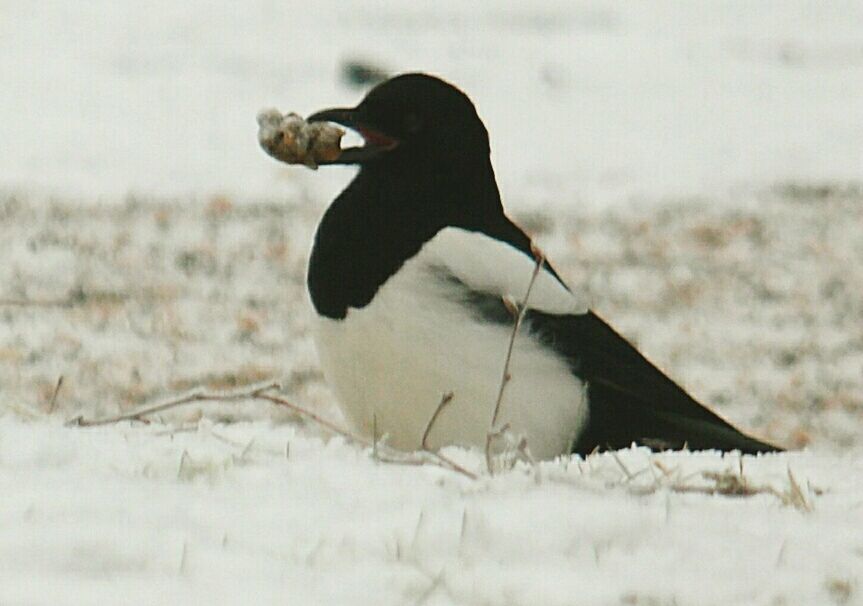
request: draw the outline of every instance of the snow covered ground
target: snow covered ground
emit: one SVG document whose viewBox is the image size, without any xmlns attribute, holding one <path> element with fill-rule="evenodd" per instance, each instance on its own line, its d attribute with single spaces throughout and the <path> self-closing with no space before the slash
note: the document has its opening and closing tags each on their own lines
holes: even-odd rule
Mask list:
<svg viewBox="0 0 863 606">
<path fill-rule="evenodd" d="M 381 464 L 338 440 L 326 444 L 297 427 L 260 422 L 225 425 L 201 424 L 187 434 L 162 426 L 67 430 L 55 423 L 24 423 L 0 418 L 3 540 L 0 544 L 0 604 L 553 604 L 859 604 L 861 543 L 860 525 L 863 467 L 859 452 L 832 457 L 796 454 L 745 460 L 743 473 L 752 483 L 772 485 L 779 494 L 736 497 L 673 492 L 673 485 L 713 487 L 698 474 L 706 470 L 738 472 L 738 460 L 710 455 L 649 455 L 642 450 L 592 457 L 585 462 L 552 463 L 475 482 L 435 467 L 399 467 Z M 783 505 L 783 494 L 791 494 L 788 467 L 814 511 Z M 481 456 L 462 452 L 462 462 L 480 468 Z M 666 479 L 657 462 L 673 477 Z"/>
<path fill-rule="evenodd" d="M 5 3 L 0 14 L 0 458 L 0 604 L 212 603 L 381 604 L 863 604 L 863 5 L 855 2 L 575 3 L 547 0 L 491 10 L 492 3 L 329 1 L 300 6 L 259 0 L 245 3 Z M 286 397 L 338 422 L 338 411 L 319 371 L 310 339 L 303 279 L 311 232 L 326 202 L 350 177 L 349 169 L 309 170 L 279 166 L 257 148 L 255 114 L 264 105 L 302 112 L 355 101 L 363 94 L 340 78 L 340 64 L 365 59 L 391 70 L 423 69 L 444 75 L 469 91 L 491 131 L 495 164 L 507 206 L 534 233 L 572 286 L 586 290 L 600 312 L 698 396 L 744 429 L 801 451 L 758 459 L 633 451 L 526 466 L 474 481 L 435 466 L 396 466 L 262 401 L 192 406 L 159 416 L 151 425 L 125 423 L 87 429 L 63 426 L 73 416 L 97 417 L 166 398 L 198 385 L 225 390 L 276 378 Z M 483 470 L 479 453 L 449 452 L 471 470 Z"/>
<path fill-rule="evenodd" d="M 99 416 L 169 397 L 197 385 L 227 389 L 269 379 L 282 380 L 286 397 L 332 419 L 340 419 L 318 369 L 307 331 L 309 315 L 302 286 L 306 249 L 318 208 L 305 201 L 232 205 L 229 200 L 129 201 L 100 207 L 13 197 L 0 201 L 3 302 L 0 315 L 0 604 L 208 603 L 391 604 L 859 604 L 863 549 L 863 355 L 862 197 L 860 191 L 780 190 L 752 198 L 749 210 L 724 210 L 710 200 L 687 200 L 663 206 L 557 217 L 535 211 L 521 214 L 571 281 L 589 290 L 598 307 L 658 362 L 722 413 L 750 431 L 805 451 L 743 461 L 743 475 L 752 487 L 770 487 L 777 492 L 735 497 L 678 491 L 717 486 L 703 471 L 739 473 L 739 459 L 706 454 L 653 455 L 640 451 L 560 461 L 474 481 L 435 467 L 404 467 L 376 462 L 365 452 L 262 402 L 194 406 L 161 416 L 150 426 L 125 424 L 89 429 L 63 427 L 74 415 Z M 481 472 L 481 455 L 456 452 L 464 465 Z"/>
</svg>

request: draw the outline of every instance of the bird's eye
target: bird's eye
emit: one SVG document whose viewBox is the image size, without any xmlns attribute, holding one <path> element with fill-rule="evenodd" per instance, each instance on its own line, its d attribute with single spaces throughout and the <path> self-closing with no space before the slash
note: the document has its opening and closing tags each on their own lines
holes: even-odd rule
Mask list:
<svg viewBox="0 0 863 606">
<path fill-rule="evenodd" d="M 417 114 L 413 113 L 408 113 L 405 117 L 405 128 L 407 132 L 413 134 L 417 132 L 421 129 L 422 125 L 422 120 Z"/>
</svg>

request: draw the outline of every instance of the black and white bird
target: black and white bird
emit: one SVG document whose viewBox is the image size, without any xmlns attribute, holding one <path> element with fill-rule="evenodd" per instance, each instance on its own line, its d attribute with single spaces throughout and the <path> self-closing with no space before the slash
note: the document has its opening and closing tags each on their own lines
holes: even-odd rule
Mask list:
<svg viewBox="0 0 863 606">
<path fill-rule="evenodd" d="M 504 212 L 491 163 L 488 134 L 471 101 L 457 88 L 435 77 L 417 73 L 397 76 L 378 85 L 354 108 L 326 109 L 307 118 L 311 122 L 334 122 L 353 129 L 364 138 L 364 146 L 345 149 L 334 163 L 359 165 L 359 173 L 329 207 L 318 226 L 308 269 L 308 288 L 316 313 L 315 339 L 324 372 L 349 422 L 362 434 L 387 435 L 390 445 L 403 450 L 419 449 L 425 431 L 445 392 L 454 395 L 431 429 L 428 442 L 433 448 L 451 444 L 484 447 L 489 432 L 513 326 L 512 301 L 519 302 L 525 295 L 536 265 L 531 240 Z M 511 433 L 525 438 L 534 457 L 541 458 L 642 444 L 655 449 L 713 449 L 754 453 L 780 450 L 774 446 L 745 435 L 691 397 L 582 302 L 546 261 L 530 289 L 524 322 L 515 342 L 497 425 L 509 424 Z"/>
</svg>

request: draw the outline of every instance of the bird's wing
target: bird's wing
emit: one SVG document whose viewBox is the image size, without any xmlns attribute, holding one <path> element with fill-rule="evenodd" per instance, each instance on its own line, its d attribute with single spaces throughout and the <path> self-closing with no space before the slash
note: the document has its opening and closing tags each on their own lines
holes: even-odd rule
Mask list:
<svg viewBox="0 0 863 606">
<path fill-rule="evenodd" d="M 776 447 L 747 436 L 699 403 L 649 361 L 624 338 L 593 312 L 566 287 L 551 267 L 544 264 L 533 283 L 528 300 L 525 329 L 566 360 L 573 373 L 588 385 L 589 417 L 587 427 L 575 445 L 575 452 L 588 453 L 595 449 L 628 447 L 634 442 L 656 449 L 678 448 L 736 450 L 746 453 L 776 451 Z M 492 238 L 487 227 L 482 232 L 448 227 L 424 246 L 425 259 L 459 291 L 459 298 L 481 320 L 497 323 L 513 323 L 513 316 L 503 300 L 509 298 L 521 303 L 529 286 L 536 264 L 529 239 L 515 225 L 508 222 L 495 228 Z"/>
<path fill-rule="evenodd" d="M 421 256 L 425 263 L 456 283 L 462 284 L 471 293 L 496 298 L 499 302 L 504 297 L 518 304 L 523 300 L 530 286 L 530 307 L 549 313 L 563 314 L 584 313 L 589 309 L 585 300 L 580 299 L 567 288 L 547 262 L 543 263 L 535 278 L 532 278 L 538 262 L 531 251 L 529 239 L 525 248 L 491 236 L 483 232 L 455 227 L 445 227 L 423 246 Z"/>
<path fill-rule="evenodd" d="M 567 359 L 574 373 L 588 384 L 590 415 L 587 429 L 576 445 L 576 452 L 587 453 L 597 448 L 623 448 L 634 442 L 658 449 L 677 448 L 735 450 L 747 453 L 775 451 L 776 447 L 747 436 L 699 403 L 649 361 L 603 320 L 592 312 L 582 315 L 557 315 L 532 310 L 527 316 L 529 330 L 545 343 Z"/>
</svg>

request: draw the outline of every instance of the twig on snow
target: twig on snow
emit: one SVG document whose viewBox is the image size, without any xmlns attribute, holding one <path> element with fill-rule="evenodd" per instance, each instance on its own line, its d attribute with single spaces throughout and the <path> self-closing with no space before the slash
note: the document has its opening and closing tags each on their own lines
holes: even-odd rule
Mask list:
<svg viewBox="0 0 863 606">
<path fill-rule="evenodd" d="M 280 384 L 274 381 L 228 392 L 213 392 L 200 388 L 162 403 L 142 408 L 131 412 L 98 419 L 89 419 L 79 416 L 68 421 L 66 425 L 80 427 L 92 427 L 113 424 L 125 421 L 137 421 L 148 424 L 147 416 L 193 403 L 215 403 L 234 402 L 242 400 L 264 400 L 276 405 L 287 408 L 298 415 L 319 425 L 350 442 L 371 448 L 377 460 L 387 463 L 418 466 L 432 464 L 455 472 L 472 479 L 477 479 L 476 475 L 448 458 L 425 447 L 420 453 L 402 453 L 386 448 L 383 456 L 380 452 L 381 445 L 367 439 L 342 428 L 330 421 L 313 412 L 270 392 L 280 388 Z M 442 402 L 432 420 L 436 420 L 441 408 L 449 402 L 451 395 Z M 425 431 L 429 432 L 433 423 Z"/>
<path fill-rule="evenodd" d="M 717 495 L 732 497 L 750 497 L 765 494 L 772 495 L 781 501 L 783 505 L 790 506 L 803 512 L 812 512 L 813 506 L 804 493 L 790 469 L 787 470 L 788 488 L 783 491 L 771 485 L 757 484 L 750 481 L 742 472 L 742 465 L 738 463 L 738 470 L 728 469 L 721 471 L 699 471 L 679 479 L 677 468 L 670 470 L 656 460 L 651 461 L 664 475 L 655 479 L 651 486 L 630 487 L 629 492 L 639 496 L 653 494 L 664 488 L 676 493 L 688 494 Z M 708 481 L 711 485 L 693 484 L 689 482 L 696 477 Z M 627 476 L 627 482 L 638 476 L 641 472 Z M 623 467 L 625 475 L 627 470 Z"/>
<path fill-rule="evenodd" d="M 421 444 L 422 450 L 436 458 L 439 462 L 455 471 L 472 479 L 477 479 L 476 475 L 457 463 L 429 446 L 428 439 L 430 433 L 444 408 L 453 400 L 454 395 L 451 391 L 443 394 L 439 403 L 429 420 L 426 426 L 422 437 Z"/>
<path fill-rule="evenodd" d="M 235 401 L 245 399 L 262 398 L 265 392 L 280 388 L 279 382 L 269 382 L 249 389 L 229 392 L 209 392 L 201 388 L 196 389 L 184 395 L 159 404 L 115 416 L 98 419 L 86 419 L 81 416 L 76 417 L 68 421 L 67 425 L 83 427 L 91 427 L 112 424 L 128 420 L 149 423 L 144 417 L 160 412 L 195 402 L 218 402 Z"/>
<path fill-rule="evenodd" d="M 259 393 L 256 397 L 287 408 L 299 415 L 313 421 L 321 426 L 351 442 L 357 443 L 367 447 L 372 447 L 372 442 L 367 439 L 342 428 L 311 411 L 293 403 L 282 397 L 267 393 Z"/>
</svg>

